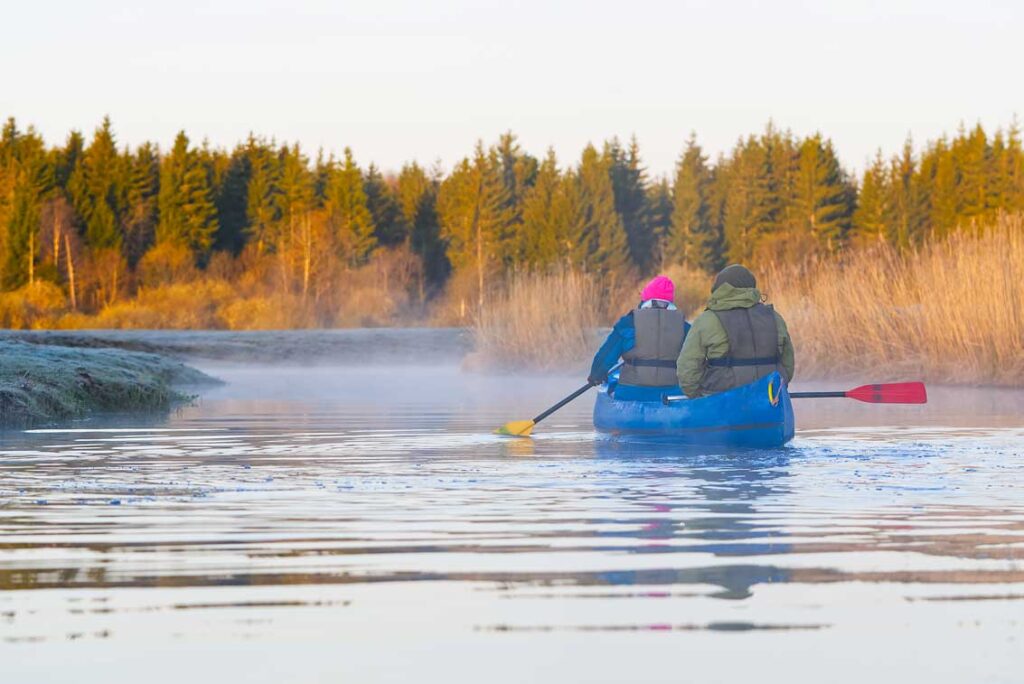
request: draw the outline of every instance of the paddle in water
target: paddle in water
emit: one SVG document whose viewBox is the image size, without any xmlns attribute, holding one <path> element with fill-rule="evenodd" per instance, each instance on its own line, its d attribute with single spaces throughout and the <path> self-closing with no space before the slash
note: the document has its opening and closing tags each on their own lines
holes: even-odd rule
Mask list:
<svg viewBox="0 0 1024 684">
<path fill-rule="evenodd" d="M 572 401 L 577 398 L 596 385 L 588 383 L 538 415 L 531 420 L 513 421 L 505 424 L 494 431 L 495 434 L 507 436 L 525 437 L 530 435 L 534 426 L 539 422 Z M 609 373 L 613 372 L 623 364 L 620 363 L 613 366 Z"/>
<path fill-rule="evenodd" d="M 847 391 L 795 392 L 790 393 L 790 398 L 848 398 L 868 403 L 927 404 L 927 395 L 925 385 L 921 382 L 907 382 L 905 383 L 873 384 L 865 385 Z"/>
</svg>

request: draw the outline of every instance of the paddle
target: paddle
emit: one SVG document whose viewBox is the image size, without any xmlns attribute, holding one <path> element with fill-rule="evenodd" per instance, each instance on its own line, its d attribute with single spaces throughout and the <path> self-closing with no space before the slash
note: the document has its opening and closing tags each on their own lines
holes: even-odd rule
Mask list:
<svg viewBox="0 0 1024 684">
<path fill-rule="evenodd" d="M 868 403 L 883 403 L 920 404 L 927 403 L 927 396 L 925 386 L 922 382 L 909 382 L 905 383 L 875 384 L 864 385 L 848 391 L 791 392 L 790 397 L 795 399 L 816 398 L 849 398 Z M 662 402 L 667 405 L 672 402 L 687 400 L 686 395 L 671 395 L 663 397 Z"/>
<path fill-rule="evenodd" d="M 581 387 L 569 395 L 535 417 L 531 420 L 513 421 L 505 424 L 494 431 L 495 434 L 506 436 L 510 436 L 525 437 L 530 435 L 534 426 L 539 422 L 580 396 L 596 385 L 589 383 Z M 620 367 L 623 364 L 620 362 L 610 369 L 609 374 Z"/>
<path fill-rule="evenodd" d="M 868 403 L 927 404 L 927 395 L 925 385 L 920 382 L 907 382 L 905 383 L 875 384 L 865 385 L 846 391 L 802 392 L 790 392 L 790 398 L 849 398 Z"/>
</svg>

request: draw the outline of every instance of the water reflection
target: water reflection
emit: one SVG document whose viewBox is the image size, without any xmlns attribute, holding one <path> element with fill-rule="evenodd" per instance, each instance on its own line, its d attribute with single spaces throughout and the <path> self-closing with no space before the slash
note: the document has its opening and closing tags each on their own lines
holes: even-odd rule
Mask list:
<svg viewBox="0 0 1024 684">
<path fill-rule="evenodd" d="M 14 649 L 60 642 L 154 645 L 180 634 L 222 643 L 302 641 L 322 632 L 360 644 L 379 660 L 387 649 L 369 636 L 401 631 L 405 640 L 451 638 L 439 651 L 450 654 L 471 638 L 476 648 L 504 648 L 518 638 L 568 645 L 575 635 L 614 636 L 622 648 L 663 631 L 689 638 L 783 639 L 800 645 L 807 659 L 837 657 L 813 635 L 829 633 L 870 637 L 863 613 L 870 606 L 871 620 L 940 629 L 983 615 L 1005 644 L 1024 594 L 1021 427 L 956 428 L 885 419 L 886 429 L 860 426 L 803 431 L 790 448 L 768 451 L 683 450 L 657 440 L 599 439 L 589 427 L 589 405 L 570 406 L 531 440 L 498 439 L 489 430 L 508 419 L 529 414 L 537 396 L 558 396 L 558 379 L 527 379 L 506 395 L 501 380 L 472 378 L 464 388 L 455 369 L 448 369 L 443 394 L 386 391 L 371 399 L 321 370 L 275 371 L 270 381 L 282 394 L 265 400 L 251 371 L 162 422 L 139 424 L 123 419 L 4 436 L 0 453 L 0 641 Z"/>
</svg>

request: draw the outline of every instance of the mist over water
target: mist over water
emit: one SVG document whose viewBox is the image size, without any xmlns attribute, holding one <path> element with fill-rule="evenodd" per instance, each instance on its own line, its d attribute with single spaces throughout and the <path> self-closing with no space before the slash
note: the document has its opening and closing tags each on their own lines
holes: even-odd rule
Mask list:
<svg viewBox="0 0 1024 684">
<path fill-rule="evenodd" d="M 382 336 L 373 356 L 317 354 L 314 365 L 197 360 L 194 365 L 228 382 L 166 418 L 117 417 L 0 436 L 0 672 L 6 682 L 180 681 L 243 677 L 246 682 L 377 681 L 735 681 L 741 677 L 798 681 L 1015 681 L 1024 650 L 1024 464 L 1024 392 L 931 387 L 926 406 L 869 406 L 847 401 L 798 403 L 798 437 L 786 449 L 736 452 L 679 448 L 663 440 L 602 438 L 591 425 L 592 397 L 584 397 L 542 423 L 531 440 L 499 438 L 490 431 L 507 420 L 529 418 L 583 383 L 575 376 L 490 376 L 460 372 L 457 354 L 416 354 L 405 331 L 399 355 L 381 353 Z"/>
</svg>

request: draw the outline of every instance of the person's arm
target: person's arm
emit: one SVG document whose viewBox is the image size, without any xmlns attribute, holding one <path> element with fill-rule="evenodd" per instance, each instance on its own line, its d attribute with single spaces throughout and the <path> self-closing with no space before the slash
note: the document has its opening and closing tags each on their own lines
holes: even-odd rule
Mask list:
<svg viewBox="0 0 1024 684">
<path fill-rule="evenodd" d="M 632 317 L 631 313 L 620 318 L 594 357 L 588 379 L 591 384 L 597 385 L 605 382 L 610 370 L 618 361 L 622 354 L 632 348 L 635 343 L 635 335 Z"/>
<path fill-rule="evenodd" d="M 693 398 L 700 395 L 700 382 L 704 374 L 705 356 L 700 327 L 695 320 L 687 333 L 677 361 L 677 374 L 680 386 L 684 393 L 689 397 Z"/>
<path fill-rule="evenodd" d="M 785 322 L 783 318 L 776 312 L 776 317 L 780 337 L 779 348 L 781 363 L 785 376 L 786 383 L 791 382 L 795 374 L 795 352 L 792 340 Z"/>
</svg>

